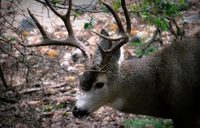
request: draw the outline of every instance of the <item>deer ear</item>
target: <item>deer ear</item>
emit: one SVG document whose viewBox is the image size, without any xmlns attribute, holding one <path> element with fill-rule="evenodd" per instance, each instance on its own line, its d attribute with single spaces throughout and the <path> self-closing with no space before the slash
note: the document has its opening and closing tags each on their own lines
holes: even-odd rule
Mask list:
<svg viewBox="0 0 200 128">
<path fill-rule="evenodd" d="M 100 38 L 98 42 L 98 43 L 101 47 L 102 48 L 105 50 L 107 50 L 111 48 L 112 48 L 113 44 L 113 42 L 102 38 Z M 102 56 L 98 46 L 97 45 L 95 52 L 93 60 L 94 65 L 96 65 L 100 64 L 101 60 L 102 60 Z M 115 62 L 119 60 L 120 54 L 120 50 L 118 50 L 117 53 L 114 54 L 110 60 L 113 64 L 113 60 Z M 108 32 L 104 29 L 102 29 L 101 32 L 102 35 L 109 36 Z"/>
<path fill-rule="evenodd" d="M 111 48 L 112 46 L 112 41 L 109 41 L 104 39 L 100 37 L 98 43 L 104 50 L 107 50 Z M 96 50 L 95 51 L 93 60 L 93 64 L 96 65 L 100 64 L 101 60 L 102 60 L 102 56 L 98 46 L 96 46 Z M 109 36 L 108 32 L 104 29 L 103 30 L 102 28 L 100 33 L 106 36 Z"/>
</svg>

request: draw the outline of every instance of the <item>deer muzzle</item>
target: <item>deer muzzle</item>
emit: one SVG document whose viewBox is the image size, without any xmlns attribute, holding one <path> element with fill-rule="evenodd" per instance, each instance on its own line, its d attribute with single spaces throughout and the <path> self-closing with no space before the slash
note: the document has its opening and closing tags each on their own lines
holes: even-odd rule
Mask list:
<svg viewBox="0 0 200 128">
<path fill-rule="evenodd" d="M 74 117 L 81 119 L 88 116 L 89 114 L 90 113 L 86 110 L 82 110 L 78 108 L 75 106 L 73 109 L 73 113 Z"/>
</svg>

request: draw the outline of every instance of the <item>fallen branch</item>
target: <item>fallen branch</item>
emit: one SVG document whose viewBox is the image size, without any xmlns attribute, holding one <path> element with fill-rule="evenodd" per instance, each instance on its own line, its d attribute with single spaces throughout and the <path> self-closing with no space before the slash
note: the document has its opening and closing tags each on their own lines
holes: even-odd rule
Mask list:
<svg viewBox="0 0 200 128">
<path fill-rule="evenodd" d="M 51 88 L 58 88 L 63 87 L 69 85 L 69 83 L 63 83 L 55 85 L 48 87 Z"/>
<path fill-rule="evenodd" d="M 25 94 L 35 92 L 40 91 L 44 89 L 44 87 L 40 87 L 42 88 L 33 88 L 25 89 L 21 91 L 19 91 L 19 94 Z M 45 87 L 46 89 L 51 88 L 60 88 L 71 84 L 69 83 L 63 83 L 55 85 L 49 87 Z"/>
<path fill-rule="evenodd" d="M 24 94 L 38 91 L 42 90 L 44 88 L 29 88 L 31 89 L 27 89 L 20 91 L 19 90 L 19 94 Z"/>
</svg>

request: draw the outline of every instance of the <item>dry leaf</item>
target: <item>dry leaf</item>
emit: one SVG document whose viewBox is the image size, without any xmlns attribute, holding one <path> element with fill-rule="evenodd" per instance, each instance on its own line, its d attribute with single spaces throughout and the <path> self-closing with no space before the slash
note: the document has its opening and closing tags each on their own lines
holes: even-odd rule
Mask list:
<svg viewBox="0 0 200 128">
<path fill-rule="evenodd" d="M 66 80 L 69 82 L 74 82 L 75 81 L 75 77 L 73 76 L 69 76 L 69 78 L 68 76 Z"/>
<path fill-rule="evenodd" d="M 135 29 L 131 29 L 130 35 L 133 35 L 138 33 L 139 31 Z"/>
<path fill-rule="evenodd" d="M 15 128 L 28 128 L 28 126 L 29 125 L 20 123 L 16 125 Z"/>
<path fill-rule="evenodd" d="M 30 32 L 25 30 L 23 30 L 21 31 L 22 35 L 25 35 L 26 36 L 30 34 Z"/>
<path fill-rule="evenodd" d="M 111 26 L 111 30 L 116 30 L 114 29 L 118 28 L 116 24 L 112 24 Z"/>
<path fill-rule="evenodd" d="M 55 50 L 51 49 L 48 51 L 48 55 L 52 58 L 54 58 L 57 53 Z"/>
<path fill-rule="evenodd" d="M 42 46 L 37 49 L 41 50 L 39 51 L 44 54 L 45 53 L 49 50 L 49 47 L 45 46 Z"/>
</svg>

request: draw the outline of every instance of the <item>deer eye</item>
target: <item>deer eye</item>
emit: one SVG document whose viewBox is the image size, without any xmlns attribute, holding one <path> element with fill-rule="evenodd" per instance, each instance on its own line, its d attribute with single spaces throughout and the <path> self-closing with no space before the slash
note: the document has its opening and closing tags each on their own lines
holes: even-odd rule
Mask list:
<svg viewBox="0 0 200 128">
<path fill-rule="evenodd" d="M 99 89 L 103 87 L 104 85 L 105 84 L 101 82 L 97 82 L 99 83 L 96 83 L 95 87 Z"/>
</svg>

